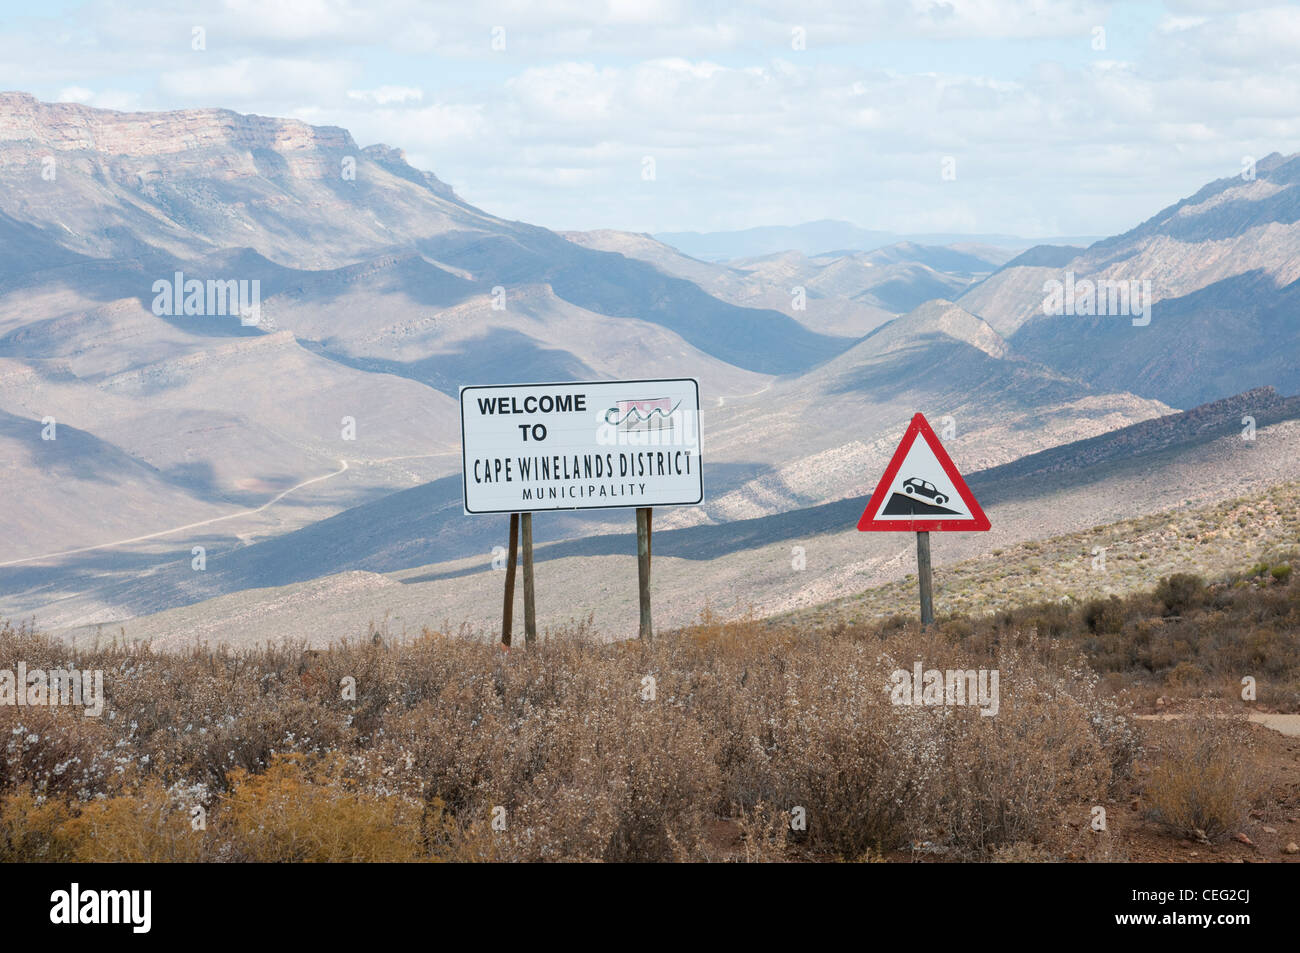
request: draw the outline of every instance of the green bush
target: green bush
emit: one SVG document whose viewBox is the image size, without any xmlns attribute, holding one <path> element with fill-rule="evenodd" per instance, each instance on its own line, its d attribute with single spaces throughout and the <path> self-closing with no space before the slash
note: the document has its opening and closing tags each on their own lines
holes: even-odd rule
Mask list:
<svg viewBox="0 0 1300 953">
<path fill-rule="evenodd" d="M 1117 633 L 1121 631 L 1126 618 L 1125 604 L 1115 595 L 1105 599 L 1091 600 L 1085 604 L 1083 612 L 1085 624 L 1092 633 Z"/>
<path fill-rule="evenodd" d="M 1204 580 L 1195 574 L 1178 573 L 1160 580 L 1155 592 L 1156 598 L 1163 603 L 1169 614 L 1180 615 L 1192 608 L 1202 605 L 1205 601 L 1206 587 Z"/>
</svg>

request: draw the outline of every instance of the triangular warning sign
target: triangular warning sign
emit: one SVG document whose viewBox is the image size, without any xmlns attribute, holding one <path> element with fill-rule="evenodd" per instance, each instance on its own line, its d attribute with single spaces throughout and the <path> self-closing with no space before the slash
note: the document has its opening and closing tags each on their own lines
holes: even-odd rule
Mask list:
<svg viewBox="0 0 1300 953">
<path fill-rule="evenodd" d="M 913 418 L 857 525 L 858 531 L 981 531 L 990 529 L 989 520 L 923 415 L 918 412 Z"/>
</svg>

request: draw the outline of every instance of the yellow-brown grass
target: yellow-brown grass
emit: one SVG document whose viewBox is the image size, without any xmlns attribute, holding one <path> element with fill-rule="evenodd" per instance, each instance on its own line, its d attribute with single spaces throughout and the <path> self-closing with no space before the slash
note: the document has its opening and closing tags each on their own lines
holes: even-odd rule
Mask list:
<svg viewBox="0 0 1300 953">
<path fill-rule="evenodd" d="M 429 634 L 407 645 L 340 645 L 326 652 L 282 648 L 161 654 L 121 645 L 77 652 L 26 630 L 0 630 L 0 664 L 103 669 L 107 699 L 103 717 L 87 719 L 78 709 L 0 707 L 0 860 L 622 860 L 779 859 L 802 855 L 860 860 L 921 841 L 943 843 L 957 855 L 980 855 L 1003 843 L 1037 839 L 1064 805 L 1104 797 L 1109 785 L 1126 774 L 1137 745 L 1132 724 L 1101 692 L 1087 667 L 1029 633 L 986 650 L 956 645 L 946 633 L 903 626 L 822 632 L 705 618 L 700 625 L 644 643 L 601 644 L 583 629 L 505 655 L 495 643 Z M 892 706 L 889 673 L 918 659 L 928 668 L 994 668 L 1001 671 L 1001 710 L 984 718 L 977 709 Z"/>
</svg>

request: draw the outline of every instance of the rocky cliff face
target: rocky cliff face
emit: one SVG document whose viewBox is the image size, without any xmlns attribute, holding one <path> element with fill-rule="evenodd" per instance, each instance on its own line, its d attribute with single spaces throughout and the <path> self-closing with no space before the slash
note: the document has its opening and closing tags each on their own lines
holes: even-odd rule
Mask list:
<svg viewBox="0 0 1300 953">
<path fill-rule="evenodd" d="M 234 149 L 247 152 L 266 148 L 286 155 L 324 150 L 358 150 L 347 131 L 337 127 L 316 127 L 294 120 L 245 115 L 222 109 L 195 109 L 150 113 L 127 113 L 93 108 L 71 103 L 43 103 L 23 92 L 0 92 L 0 142 L 28 142 L 61 152 L 82 151 L 104 156 L 139 159 L 165 157 L 183 160 L 185 154 L 211 149 Z"/>
<path fill-rule="evenodd" d="M 23 92 L 0 92 L 0 169 L 7 169 L 36 155 L 83 163 L 83 167 L 111 169 L 119 175 L 184 177 L 190 175 L 223 180 L 263 175 L 266 163 L 257 161 L 260 153 L 273 153 L 284 160 L 279 174 L 305 179 L 340 178 L 340 159 L 364 157 L 407 179 L 423 183 L 444 197 L 455 198 L 453 190 L 431 173 L 416 170 L 407 163 L 403 150 L 380 144 L 360 148 L 345 128 L 311 125 L 297 120 L 245 115 L 223 109 L 193 109 L 151 113 L 125 113 L 68 103 L 43 103 Z"/>
<path fill-rule="evenodd" d="M 0 93 L 0 213 L 50 233 L 59 244 L 91 257 L 135 257 L 152 250 L 188 259 L 222 247 L 252 247 L 281 264 L 314 267 L 337 265 L 439 233 L 451 225 L 473 228 L 478 215 L 433 174 L 411 168 L 401 151 L 381 144 L 361 149 L 345 129 L 215 109 L 196 109 L 151 113 L 124 113 L 65 103 L 42 103 L 26 93 Z"/>
</svg>

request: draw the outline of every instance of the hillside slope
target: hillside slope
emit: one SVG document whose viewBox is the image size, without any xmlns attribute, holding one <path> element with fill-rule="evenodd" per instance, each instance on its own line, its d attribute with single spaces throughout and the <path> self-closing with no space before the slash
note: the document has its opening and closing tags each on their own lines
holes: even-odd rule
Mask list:
<svg viewBox="0 0 1300 953">
<path fill-rule="evenodd" d="M 943 610 L 945 568 L 966 560 L 997 566 L 1024 591 L 1041 575 L 1062 595 L 1150 585 L 1144 571 L 1098 578 L 1090 574 L 1091 546 L 1081 548 L 1066 566 L 1041 562 L 1037 570 L 1005 555 L 1012 546 L 1069 548 L 1089 539 L 1113 548 L 1110 559 L 1163 572 L 1175 571 L 1194 550 L 1199 571 L 1235 568 L 1264 550 L 1300 543 L 1294 513 L 1294 460 L 1300 451 L 1300 399 L 1260 393 L 1243 399 L 1262 410 L 1255 440 L 1242 440 L 1238 418 L 1242 402 L 1232 401 L 1160 419 L 1087 442 L 1072 465 L 1070 448 L 1060 448 L 1001 467 L 975 472 L 960 454 L 955 458 L 994 524 L 991 533 L 943 533 L 934 542 L 939 605 Z M 465 622 L 491 630 L 499 622 L 501 573 L 492 570 L 490 549 L 458 560 L 385 573 L 355 571 L 360 564 L 383 570 L 385 558 L 410 558 L 393 547 L 402 536 L 397 506 L 382 523 L 379 509 L 343 516 L 358 545 L 313 566 L 334 574 L 281 585 L 245 590 L 281 558 L 289 569 L 320 543 L 308 531 L 237 552 L 213 561 L 209 572 L 233 574 L 218 598 L 114 624 L 102 630 L 175 647 L 197 640 L 247 642 L 288 637 L 314 641 L 345 630 L 364 635 L 372 621 L 396 633 Z M 690 623 L 708 606 L 727 615 L 752 610 L 764 615 L 815 606 L 893 583 L 894 602 L 878 611 L 912 611 L 904 577 L 915 568 L 915 542 L 910 534 L 858 533 L 854 527 L 865 501 L 855 498 L 797 511 L 709 526 L 655 530 L 655 624 L 668 627 Z M 538 545 L 537 610 L 544 626 L 592 616 L 599 632 L 614 638 L 635 633 L 635 537 L 628 516 L 610 534 Z M 1163 541 L 1163 550 L 1105 528 L 1127 520 L 1143 521 L 1142 539 Z M 38 620 L 52 628 L 84 611 L 73 599 Z M 492 544 L 504 540 L 503 521 L 480 521 Z M 62 632 L 67 637 L 94 638 L 101 628 L 81 624 Z M 1216 528 L 1212 514 L 1231 500 L 1233 517 Z M 562 514 L 543 514 L 535 521 L 540 528 L 565 520 Z M 1183 523 L 1203 528 L 1185 543 L 1179 539 Z M 1070 536 L 1059 546 L 1041 541 Z"/>
<path fill-rule="evenodd" d="M 1267 384 L 1289 392 L 1296 390 L 1300 327 L 1294 319 L 1300 278 L 1300 156 L 1271 155 L 1257 163 L 1255 178 L 1247 180 L 1240 175 L 1217 180 L 1126 232 L 1083 249 L 1039 247 L 1025 253 L 961 296 L 957 303 L 982 317 L 1026 356 L 1104 389 L 1121 388 L 1177 406 L 1190 406 Z M 1149 282 L 1152 301 L 1149 323 L 1134 324 L 1129 315 L 1044 314 L 1047 281 L 1066 282 L 1071 281 Z"/>
</svg>

